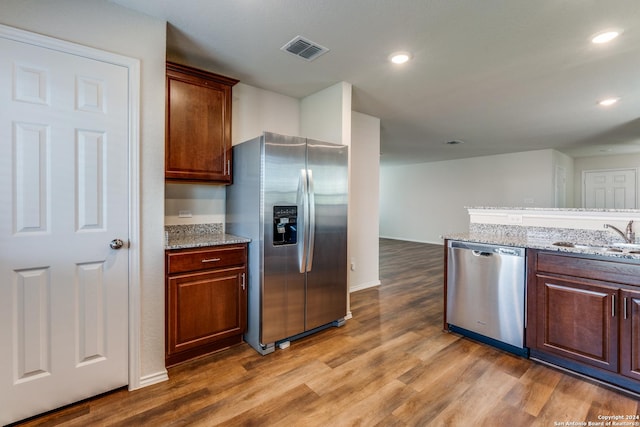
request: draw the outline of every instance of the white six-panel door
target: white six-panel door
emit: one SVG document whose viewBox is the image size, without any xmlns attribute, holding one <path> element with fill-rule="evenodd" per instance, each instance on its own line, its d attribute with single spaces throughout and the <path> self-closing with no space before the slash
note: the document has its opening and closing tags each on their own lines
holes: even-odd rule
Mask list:
<svg viewBox="0 0 640 427">
<path fill-rule="evenodd" d="M 0 424 L 11 422 L 125 385 L 128 381 L 128 266 L 127 245 L 129 229 L 128 148 L 128 75 L 125 67 L 12 40 L 0 38 L 0 344 Z M 121 249 L 111 249 L 110 241 L 121 238 L 125 243 Z"/>
<path fill-rule="evenodd" d="M 616 170 L 605 170 L 583 171 L 583 203 L 585 208 L 608 209 L 637 209 L 636 193 L 637 195 L 636 184 L 637 178 L 635 169 L 620 169 Z"/>
</svg>

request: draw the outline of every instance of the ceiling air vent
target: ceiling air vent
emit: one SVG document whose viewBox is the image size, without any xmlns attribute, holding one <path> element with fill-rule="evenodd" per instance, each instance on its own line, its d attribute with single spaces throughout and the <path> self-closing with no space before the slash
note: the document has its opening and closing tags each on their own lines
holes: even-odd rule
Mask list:
<svg viewBox="0 0 640 427">
<path fill-rule="evenodd" d="M 308 61 L 312 61 L 330 50 L 318 44 L 300 36 L 295 37 L 280 49 Z"/>
</svg>

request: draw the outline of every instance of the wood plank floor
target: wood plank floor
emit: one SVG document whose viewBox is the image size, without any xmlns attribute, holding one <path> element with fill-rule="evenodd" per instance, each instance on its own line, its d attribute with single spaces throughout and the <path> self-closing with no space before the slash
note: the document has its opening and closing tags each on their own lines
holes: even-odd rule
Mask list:
<svg viewBox="0 0 640 427">
<path fill-rule="evenodd" d="M 352 319 L 341 328 L 332 328 L 293 343 L 290 348 L 262 357 L 246 344 L 169 369 L 170 381 L 132 392 L 121 390 L 77 404 L 29 421 L 22 425 L 107 426 L 213 426 L 218 425 L 275 426 L 556 426 L 574 422 L 597 422 L 601 416 L 639 414 L 639 402 L 630 396 L 542 365 L 442 331 L 443 250 L 441 246 L 381 239 L 380 258 L 381 286 L 351 294 Z"/>
</svg>

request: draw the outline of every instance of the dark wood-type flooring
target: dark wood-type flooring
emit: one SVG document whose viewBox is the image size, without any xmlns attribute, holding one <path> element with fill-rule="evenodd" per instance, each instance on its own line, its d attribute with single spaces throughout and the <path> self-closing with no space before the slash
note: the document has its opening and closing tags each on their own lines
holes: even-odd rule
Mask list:
<svg viewBox="0 0 640 427">
<path fill-rule="evenodd" d="M 381 239 L 380 286 L 351 294 L 352 319 L 342 328 L 332 328 L 293 343 L 290 348 L 262 357 L 246 344 L 169 369 L 169 381 L 131 392 L 120 390 L 63 409 L 29 421 L 24 425 L 107 426 L 180 426 L 184 425 L 315 426 L 556 426 L 570 422 L 598 422 L 602 416 L 634 416 L 639 413 L 639 402 L 633 397 L 560 371 L 442 331 L 443 250 L 440 246 Z"/>
</svg>

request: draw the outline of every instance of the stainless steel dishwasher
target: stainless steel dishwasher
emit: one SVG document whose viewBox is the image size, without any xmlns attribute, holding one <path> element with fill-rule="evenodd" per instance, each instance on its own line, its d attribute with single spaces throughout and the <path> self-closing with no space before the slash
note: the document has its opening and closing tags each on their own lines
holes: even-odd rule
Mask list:
<svg viewBox="0 0 640 427">
<path fill-rule="evenodd" d="M 523 356 L 528 356 L 528 351 L 524 346 L 525 314 L 525 249 L 521 248 L 455 241 L 448 241 L 447 278 L 447 322 L 450 330 Z"/>
</svg>

